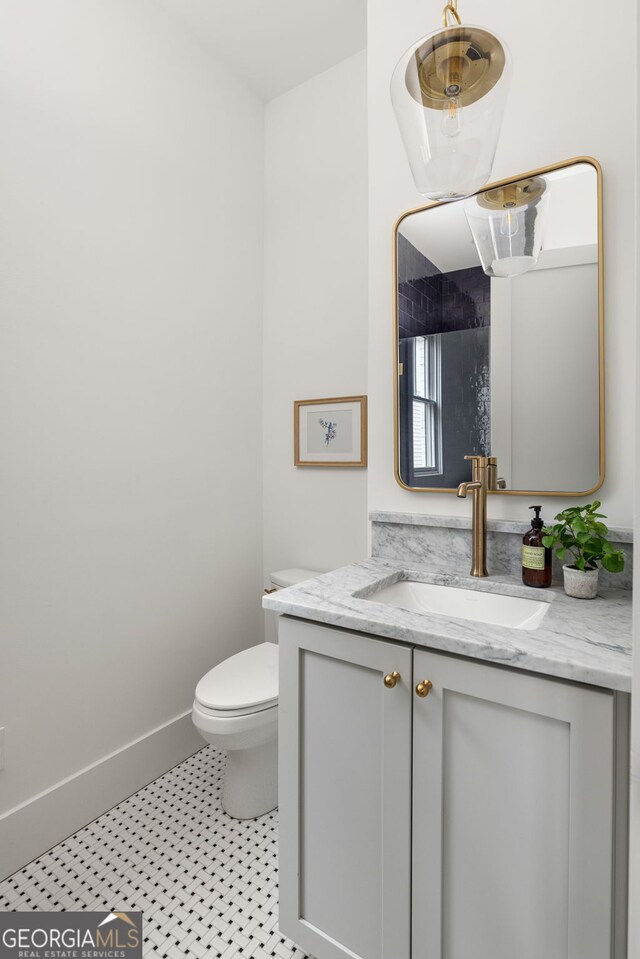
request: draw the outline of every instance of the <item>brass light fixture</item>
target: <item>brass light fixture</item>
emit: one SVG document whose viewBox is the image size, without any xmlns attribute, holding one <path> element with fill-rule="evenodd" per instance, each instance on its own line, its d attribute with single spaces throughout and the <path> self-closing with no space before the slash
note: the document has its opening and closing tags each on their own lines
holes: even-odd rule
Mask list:
<svg viewBox="0 0 640 959">
<path fill-rule="evenodd" d="M 516 181 L 479 194 L 465 201 L 465 213 L 485 274 L 495 277 L 512 277 L 528 271 L 536 266 L 541 251 L 546 223 L 550 191 L 548 182 L 541 175 Z"/>
<path fill-rule="evenodd" d="M 417 190 L 433 201 L 453 200 L 468 196 L 480 189 L 490 178 L 510 77 L 511 58 L 507 47 L 497 36 L 480 27 L 462 25 L 457 9 L 457 0 L 450 0 L 443 9 L 443 27 L 423 38 L 406 51 L 394 70 L 391 85 L 391 99 Z"/>
</svg>

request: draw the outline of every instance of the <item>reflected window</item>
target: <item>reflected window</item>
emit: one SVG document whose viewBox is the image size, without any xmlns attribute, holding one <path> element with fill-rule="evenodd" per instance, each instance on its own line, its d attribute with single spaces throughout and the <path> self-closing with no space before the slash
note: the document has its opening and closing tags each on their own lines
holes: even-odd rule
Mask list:
<svg viewBox="0 0 640 959">
<path fill-rule="evenodd" d="M 441 473 L 441 396 L 440 391 L 441 369 L 441 334 L 414 337 L 413 343 L 413 394 L 412 401 L 413 443 L 413 469 L 424 473 Z"/>
</svg>

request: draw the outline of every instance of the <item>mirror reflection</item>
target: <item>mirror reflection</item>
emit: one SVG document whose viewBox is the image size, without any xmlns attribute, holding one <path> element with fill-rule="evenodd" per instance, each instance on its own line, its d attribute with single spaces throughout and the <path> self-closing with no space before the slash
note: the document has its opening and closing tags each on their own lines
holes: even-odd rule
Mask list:
<svg viewBox="0 0 640 959">
<path fill-rule="evenodd" d="M 507 491 L 587 493 L 601 483 L 601 328 L 599 258 L 598 171 L 590 162 L 575 162 L 494 187 L 466 200 L 416 211 L 401 218 L 396 235 L 397 433 L 396 466 L 400 484 L 415 489 L 453 489 L 471 476 L 466 454 L 495 455 Z"/>
</svg>

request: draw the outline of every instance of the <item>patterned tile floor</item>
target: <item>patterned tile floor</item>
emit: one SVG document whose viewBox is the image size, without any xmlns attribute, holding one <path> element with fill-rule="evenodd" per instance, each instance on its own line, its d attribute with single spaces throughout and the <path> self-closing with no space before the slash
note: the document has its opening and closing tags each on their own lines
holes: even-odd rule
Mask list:
<svg viewBox="0 0 640 959">
<path fill-rule="evenodd" d="M 254 820 L 236 821 L 221 810 L 220 797 L 225 755 L 208 746 L 0 883 L 0 910 L 141 910 L 144 916 L 145 956 L 206 959 L 249 957 L 256 959 L 306 959 L 303 952 L 278 931 L 277 811 Z"/>
</svg>

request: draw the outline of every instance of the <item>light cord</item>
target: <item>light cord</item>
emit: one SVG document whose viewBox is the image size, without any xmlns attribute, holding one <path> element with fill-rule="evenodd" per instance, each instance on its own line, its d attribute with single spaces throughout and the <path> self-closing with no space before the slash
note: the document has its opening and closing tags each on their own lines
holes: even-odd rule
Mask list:
<svg viewBox="0 0 640 959">
<path fill-rule="evenodd" d="M 443 10 L 442 18 L 444 27 L 454 26 L 453 22 L 449 24 L 449 15 L 453 16 L 454 24 L 461 25 L 461 19 L 457 10 L 457 0 L 449 0 Z"/>
</svg>

